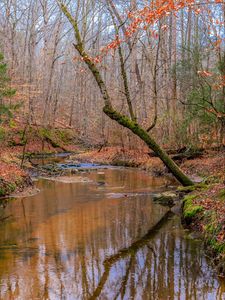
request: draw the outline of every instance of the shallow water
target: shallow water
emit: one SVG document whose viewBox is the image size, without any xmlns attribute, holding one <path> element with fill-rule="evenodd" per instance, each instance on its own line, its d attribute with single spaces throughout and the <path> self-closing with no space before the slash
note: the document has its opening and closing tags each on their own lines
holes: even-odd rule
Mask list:
<svg viewBox="0 0 225 300">
<path fill-rule="evenodd" d="M 151 193 L 167 189 L 164 186 L 169 184 L 168 179 L 154 178 L 141 171 L 126 169 L 110 169 L 81 173 L 90 181 L 79 183 L 65 183 L 42 180 L 38 181 L 38 186 L 42 191 L 37 196 L 11 201 L 4 211 L 4 216 L 9 218 L 0 224 L 0 299 L 110 299 L 161 299 L 212 299 L 225 300 L 225 283 L 219 280 L 203 254 L 202 243 L 190 238 L 190 234 L 181 227 L 179 216 L 167 212 L 167 208 L 153 203 Z"/>
</svg>

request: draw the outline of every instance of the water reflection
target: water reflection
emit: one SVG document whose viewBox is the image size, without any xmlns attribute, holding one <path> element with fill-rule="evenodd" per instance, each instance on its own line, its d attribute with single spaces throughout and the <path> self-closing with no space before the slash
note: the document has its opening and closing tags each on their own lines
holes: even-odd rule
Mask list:
<svg viewBox="0 0 225 300">
<path fill-rule="evenodd" d="M 179 217 L 167 212 L 167 208 L 152 203 L 151 197 L 148 193 L 131 197 L 114 198 L 110 195 L 117 193 L 142 192 L 160 190 L 162 185 L 166 183 L 166 179 L 153 179 L 144 173 L 131 170 L 104 170 L 104 174 L 97 172 L 83 174 L 97 183 L 87 183 L 65 184 L 46 181 L 40 181 L 41 193 L 37 196 L 9 203 L 4 214 L 13 216 L 0 225 L 0 299 L 124 299 L 214 299 L 225 299 L 225 285 L 218 280 L 202 253 L 201 243 L 188 238 L 181 227 Z M 104 177 L 105 184 L 99 186 L 98 181 Z"/>
</svg>

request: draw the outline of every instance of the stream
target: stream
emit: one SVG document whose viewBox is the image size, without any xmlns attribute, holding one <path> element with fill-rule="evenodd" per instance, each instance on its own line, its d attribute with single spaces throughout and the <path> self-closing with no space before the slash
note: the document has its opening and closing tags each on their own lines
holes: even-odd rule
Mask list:
<svg viewBox="0 0 225 300">
<path fill-rule="evenodd" d="M 41 192 L 35 196 L 10 200 L 2 213 L 6 217 L 5 221 L 0 223 L 0 299 L 69 299 L 74 300 L 85 299 L 100 299 L 107 300 L 120 299 L 151 300 L 182 299 L 186 300 L 193 299 L 199 300 L 204 299 L 225 300 L 225 282 L 218 278 L 211 265 L 204 255 L 202 241 L 192 238 L 191 233 L 183 229 L 179 214 L 169 211 L 169 208 L 153 202 L 152 197 L 153 193 L 169 190 L 171 183 L 168 178 L 161 178 L 151 177 L 148 173 L 136 169 L 122 168 L 95 168 L 92 170 L 86 169 L 79 173 L 79 180 L 73 180 L 77 175 L 71 175 L 68 180 L 56 181 L 44 179 L 39 179 L 36 184 Z"/>
</svg>

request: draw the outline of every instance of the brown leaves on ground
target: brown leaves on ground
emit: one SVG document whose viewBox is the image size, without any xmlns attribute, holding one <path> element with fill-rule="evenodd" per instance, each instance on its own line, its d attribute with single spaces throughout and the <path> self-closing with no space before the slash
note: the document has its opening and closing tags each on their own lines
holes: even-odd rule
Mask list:
<svg viewBox="0 0 225 300">
<path fill-rule="evenodd" d="M 20 154 L 21 155 L 23 151 L 25 145 L 25 152 L 30 153 L 38 153 L 49 152 L 56 153 L 62 151 L 61 147 L 54 147 L 44 135 L 45 131 L 45 128 L 38 126 L 33 125 L 33 126 L 26 127 L 24 123 L 22 128 L 19 122 L 15 122 L 16 125 L 12 128 L 7 125 L 1 128 L 4 130 L 4 137 L 0 141 L 0 156 L 2 152 L 7 153 L 5 152 L 11 153 L 16 155 Z M 53 135 L 54 139 L 60 139 L 53 141 L 59 143 L 63 148 L 63 152 L 65 148 L 68 151 L 77 151 L 78 149 L 77 145 L 74 145 L 73 137 L 76 137 L 76 133 L 71 130 L 67 130 L 63 131 L 63 129 L 58 131 L 62 133 L 61 141 L 60 138 L 60 133 L 58 137 L 53 133 L 57 131 L 53 129 L 46 129 L 46 133 L 50 135 Z M 64 141 L 62 138 L 71 135 L 71 141 Z"/>
<path fill-rule="evenodd" d="M 127 163 L 127 165 L 142 167 L 143 168 L 150 171 L 157 171 L 158 174 L 165 172 L 166 169 L 160 159 L 149 154 L 149 150 L 147 148 L 142 150 L 130 149 L 119 147 L 105 147 L 100 151 L 96 149 L 88 152 L 83 153 L 78 156 L 77 157 L 83 161 L 86 160 L 96 163 L 101 163 L 113 164 L 118 161 Z M 183 160 L 181 167 L 185 172 L 191 176 L 198 175 L 198 176 L 207 177 L 215 175 L 221 179 L 225 180 L 225 152 L 209 151 L 205 153 L 203 157 L 189 160 Z"/>
<path fill-rule="evenodd" d="M 182 164 L 182 168 L 189 174 L 193 175 L 193 174 L 205 177 L 206 183 L 209 184 L 207 188 L 200 192 L 198 196 L 194 202 L 198 205 L 201 205 L 204 209 L 204 210 L 212 213 L 214 217 L 215 224 L 219 225 L 220 229 L 217 233 L 216 238 L 219 243 L 225 243 L 225 155 L 224 150 L 220 152 L 212 152 L 205 155 L 204 157 L 186 161 Z M 209 222 L 203 219 L 197 221 L 199 222 L 198 227 L 204 229 L 204 222 Z"/>
<path fill-rule="evenodd" d="M 191 174 L 191 175 L 195 174 L 201 176 L 206 176 L 206 177 L 215 175 L 216 176 L 221 178 L 221 180 L 225 180 L 225 153 L 224 151 L 218 152 L 214 151 L 216 152 L 210 152 L 205 154 L 202 158 L 198 158 L 184 161 L 182 165 L 181 166 L 182 169 L 186 171 L 187 174 Z"/>
<path fill-rule="evenodd" d="M 214 218 L 213 222 L 217 226 L 219 225 L 220 230 L 216 233 L 216 238 L 218 242 L 223 243 L 225 242 L 225 185 L 222 183 L 217 183 L 215 184 L 209 185 L 209 188 L 199 193 L 198 197 L 194 201 L 197 205 L 201 205 L 203 207 L 205 212 L 207 211 L 213 214 L 213 218 Z M 204 222 L 205 222 L 204 218 L 200 220 L 197 221 L 203 226 L 201 226 L 204 231 Z"/>
<path fill-rule="evenodd" d="M 0 178 L 8 182 L 15 181 L 19 177 L 25 177 L 27 176 L 25 172 L 19 167 L 16 165 L 11 163 L 11 164 L 4 162 L 0 161 Z"/>
<path fill-rule="evenodd" d="M 148 150 L 126 149 L 119 147 L 105 147 L 100 151 L 97 149 L 81 154 L 75 157 L 83 161 L 89 161 L 94 163 L 109 164 L 120 164 L 125 166 L 140 167 L 147 170 L 152 171 L 157 171 L 157 173 L 163 173 L 164 169 L 165 169 L 163 164 L 158 157 L 149 157 Z"/>
</svg>

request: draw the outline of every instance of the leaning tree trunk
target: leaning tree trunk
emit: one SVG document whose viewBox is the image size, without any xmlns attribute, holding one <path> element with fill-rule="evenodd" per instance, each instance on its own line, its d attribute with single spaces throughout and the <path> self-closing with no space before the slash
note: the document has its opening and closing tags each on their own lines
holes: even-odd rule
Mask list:
<svg viewBox="0 0 225 300">
<path fill-rule="evenodd" d="M 156 155 L 160 158 L 170 171 L 176 178 L 179 182 L 185 186 L 193 185 L 193 183 L 182 171 L 178 166 L 169 156 L 156 142 L 148 133 L 145 129 L 144 129 L 138 124 L 127 117 L 123 115 L 122 115 L 110 107 L 105 106 L 103 109 L 104 113 L 112 119 L 124 127 L 128 128 L 130 130 L 136 135 L 143 140 L 150 149 L 154 151 Z"/>
<path fill-rule="evenodd" d="M 169 170 L 182 185 L 187 186 L 194 184 L 182 171 L 178 166 L 160 146 L 156 142 L 148 133 L 145 129 L 144 129 L 137 123 L 135 119 L 133 120 L 121 114 L 114 109 L 111 103 L 111 99 L 108 92 L 106 85 L 96 65 L 85 50 L 85 46 L 83 41 L 81 37 L 78 25 L 77 20 L 72 16 L 67 8 L 61 1 L 57 0 L 62 11 L 69 21 L 73 27 L 74 32 L 77 43 L 74 46 L 91 72 L 96 81 L 98 85 L 103 98 L 105 104 L 103 108 L 104 113 L 113 120 L 132 131 L 135 135 L 142 139 L 150 149 L 154 151 L 157 156 L 162 160 Z"/>
</svg>

